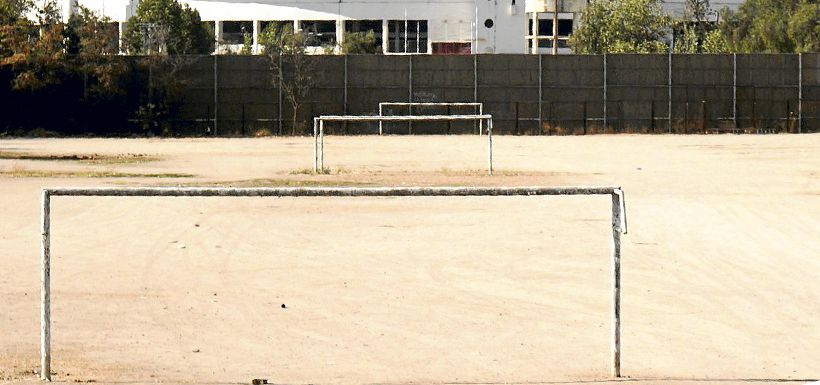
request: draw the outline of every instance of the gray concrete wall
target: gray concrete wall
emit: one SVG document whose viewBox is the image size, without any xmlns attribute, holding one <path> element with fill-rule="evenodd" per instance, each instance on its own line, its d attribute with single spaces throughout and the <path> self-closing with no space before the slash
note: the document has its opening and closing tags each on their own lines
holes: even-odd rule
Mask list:
<svg viewBox="0 0 820 385">
<path fill-rule="evenodd" d="M 299 115 L 301 121 L 310 122 L 311 117 L 326 114 L 375 115 L 381 101 L 484 102 L 486 113 L 494 114 L 496 131 L 511 134 L 573 134 L 610 132 L 681 133 L 710 132 L 820 132 L 820 54 L 803 54 L 801 76 L 799 55 L 673 55 L 666 55 L 569 55 L 385 56 L 381 55 L 317 56 L 317 84 L 307 96 Z M 260 129 L 290 133 L 291 108 L 286 99 L 279 103 L 279 87 L 274 81 L 266 58 L 255 56 L 202 57 L 182 72 L 186 81 L 179 125 L 195 130 L 212 129 L 215 113 L 219 135 L 249 135 Z M 472 123 L 385 124 L 389 133 L 473 133 L 476 129 Z M 353 134 L 378 132 L 378 125 L 370 122 L 327 127 L 330 132 Z M 414 110 L 416 114 L 448 113 L 445 109 L 424 108 Z M 802 82 L 802 128 L 798 124 L 800 113 L 800 86 Z M 395 108 L 387 114 L 407 114 L 407 108 Z M 468 109 L 451 109 L 449 113 L 472 112 Z M 299 131 L 306 134 L 311 126 L 307 123 Z M 214 84 L 214 64 L 217 76 Z"/>
</svg>

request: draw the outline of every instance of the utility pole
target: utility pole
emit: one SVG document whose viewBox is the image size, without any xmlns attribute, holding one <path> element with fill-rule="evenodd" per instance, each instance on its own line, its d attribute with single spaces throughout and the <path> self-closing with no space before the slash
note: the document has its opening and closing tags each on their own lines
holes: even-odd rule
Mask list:
<svg viewBox="0 0 820 385">
<path fill-rule="evenodd" d="M 553 24 L 553 38 L 552 51 L 552 55 L 558 55 L 558 15 L 559 7 L 558 9 L 559 0 L 554 0 Z"/>
</svg>

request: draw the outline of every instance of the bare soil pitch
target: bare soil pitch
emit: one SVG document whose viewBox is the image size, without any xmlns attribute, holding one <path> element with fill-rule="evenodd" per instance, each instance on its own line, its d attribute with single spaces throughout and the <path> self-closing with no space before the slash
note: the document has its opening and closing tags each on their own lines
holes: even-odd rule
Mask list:
<svg viewBox="0 0 820 385">
<path fill-rule="evenodd" d="M 241 383 L 262 377 L 276 383 L 497 383 L 606 380 L 608 373 L 609 335 L 609 200 L 603 197 L 443 198 L 58 198 L 53 205 L 53 365 L 56 380 L 141 383 Z M 630 233 L 623 240 L 623 375 L 663 384 L 709 378 L 721 383 L 819 378 L 820 364 L 820 135 L 779 136 L 666 136 L 496 137 L 495 144 L 496 177 L 484 176 L 486 141 L 479 137 L 326 137 L 326 165 L 332 169 L 330 175 L 311 175 L 313 138 L 138 140 L 127 139 L 1 140 L 0 152 L 65 156 L 69 159 L 29 156 L 0 159 L 0 307 L 0 381 L 36 383 L 39 345 L 39 190 L 45 186 L 73 186 L 203 184 L 254 186 L 307 185 L 622 185 L 627 193 Z M 83 162 L 90 153 L 111 161 Z M 140 154 L 138 161 L 122 154 Z"/>
</svg>

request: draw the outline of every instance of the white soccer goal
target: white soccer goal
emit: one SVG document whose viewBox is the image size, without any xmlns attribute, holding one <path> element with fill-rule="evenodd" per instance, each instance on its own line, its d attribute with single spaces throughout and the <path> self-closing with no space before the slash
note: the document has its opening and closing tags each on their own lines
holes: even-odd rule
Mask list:
<svg viewBox="0 0 820 385">
<path fill-rule="evenodd" d="M 51 381 L 51 250 L 50 246 L 51 222 L 51 198 L 57 196 L 90 197 L 397 197 L 424 197 L 437 196 L 456 197 L 479 196 L 544 196 L 567 195 L 611 195 L 611 226 L 612 230 L 611 245 L 612 306 L 611 321 L 611 373 L 613 377 L 620 377 L 620 286 L 620 236 L 627 233 L 626 210 L 623 190 L 619 187 L 393 187 L 371 188 L 233 188 L 189 187 L 146 187 L 114 188 L 47 188 L 42 190 L 41 223 L 42 227 L 41 250 L 41 380 Z"/>
<path fill-rule="evenodd" d="M 488 174 L 492 176 L 493 168 L 493 151 L 492 134 L 493 124 L 492 115 L 434 115 L 418 116 L 414 115 L 396 116 L 362 116 L 350 115 L 334 116 L 322 116 L 314 118 L 314 153 L 314 173 L 324 169 L 324 122 L 368 122 L 377 121 L 380 123 L 384 121 L 402 121 L 406 122 L 423 121 L 487 121 L 488 151 Z"/>
<path fill-rule="evenodd" d="M 412 107 L 416 106 L 429 107 L 455 107 L 472 107 L 477 110 L 477 115 L 483 115 L 483 103 L 477 102 L 379 102 L 379 116 L 384 116 L 384 108 L 393 106 L 400 107 L 408 107 L 408 115 L 413 115 L 412 111 Z M 478 135 L 482 135 L 483 129 L 483 121 L 478 121 Z M 383 135 L 384 130 L 382 120 L 379 123 L 379 135 Z"/>
</svg>

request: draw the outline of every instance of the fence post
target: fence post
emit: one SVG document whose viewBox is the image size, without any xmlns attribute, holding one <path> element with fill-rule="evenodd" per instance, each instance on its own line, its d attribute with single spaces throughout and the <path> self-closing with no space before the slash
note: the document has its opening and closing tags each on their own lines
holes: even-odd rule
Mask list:
<svg viewBox="0 0 820 385">
<path fill-rule="evenodd" d="M 217 137 L 218 129 L 218 55 L 214 53 L 213 77 L 214 75 L 214 91 L 213 95 L 214 99 L 214 128 L 213 135 Z"/>
<path fill-rule="evenodd" d="M 689 102 L 688 99 L 685 103 L 684 120 L 683 134 L 688 134 L 689 113 Z M 687 98 L 688 96 L 688 91 L 687 93 Z"/>
<path fill-rule="evenodd" d="M 701 115 L 702 119 L 701 124 L 701 128 L 704 134 L 706 131 L 706 126 L 707 128 L 706 121 L 706 115 L 707 117 L 706 110 L 706 100 L 702 100 L 701 103 L 702 104 Z"/>
<path fill-rule="evenodd" d="M 668 133 L 671 134 L 672 132 L 672 111 L 673 103 L 672 99 L 673 95 L 672 80 L 672 60 L 673 56 L 671 50 L 668 56 L 668 125 Z"/>
<path fill-rule="evenodd" d="M 449 135 L 450 135 L 451 131 L 451 121 L 448 120 L 447 123 L 447 127 L 446 134 Z M 447 105 L 446 108 L 446 113 L 447 115 L 451 115 L 451 109 L 450 105 Z"/>
<path fill-rule="evenodd" d="M 603 56 L 603 129 L 606 133 L 607 125 L 607 56 L 605 53 Z"/>
<path fill-rule="evenodd" d="M 409 63 L 408 86 L 408 104 L 413 102 L 413 55 L 407 55 Z M 408 134 L 412 136 L 412 122 L 408 121 Z M 408 114 L 411 115 L 413 114 L 412 105 L 408 105 Z"/>
<path fill-rule="evenodd" d="M 583 135 L 587 135 L 587 101 L 584 101 L 583 104 Z"/>
<path fill-rule="evenodd" d="M 473 84 L 474 88 L 473 97 L 473 102 L 478 103 L 478 58 L 477 53 L 473 53 L 473 65 L 474 75 Z M 481 135 L 483 123 L 479 122 L 474 122 L 474 129 L 478 129 L 478 134 Z M 477 23 L 476 28 L 477 30 Z M 477 41 L 477 34 L 476 39 Z"/>
<path fill-rule="evenodd" d="M 752 115 L 751 113 L 752 127 L 755 131 L 756 130 L 758 129 L 757 112 L 756 105 L 757 100 L 756 95 L 756 87 L 753 87 L 752 90 L 753 97 L 752 100 Z"/>
<path fill-rule="evenodd" d="M 282 56 L 278 54 L 278 67 L 279 71 L 278 76 L 278 134 L 281 135 L 283 134 L 283 88 L 283 83 Z"/>
<path fill-rule="evenodd" d="M 802 111 L 803 95 L 803 54 L 799 52 L 798 59 L 799 63 L 798 90 L 798 133 L 802 133 L 802 125 L 803 115 Z"/>
<path fill-rule="evenodd" d="M 733 52 L 733 119 L 735 130 L 739 128 L 737 117 L 737 58 L 737 54 Z"/>
<path fill-rule="evenodd" d="M 543 134 L 543 78 L 543 66 L 542 62 L 543 58 L 540 52 L 538 54 L 538 117 L 538 133 Z M 536 51 L 537 49 L 537 41 L 533 43 L 536 44 Z"/>
<path fill-rule="evenodd" d="M 343 101 L 343 110 L 345 115 L 349 115 L 348 96 L 348 55 L 346 54 L 342 57 L 344 57 L 344 78 Z M 343 130 L 345 134 L 348 134 L 348 126 L 346 120 L 343 124 Z"/>
</svg>

